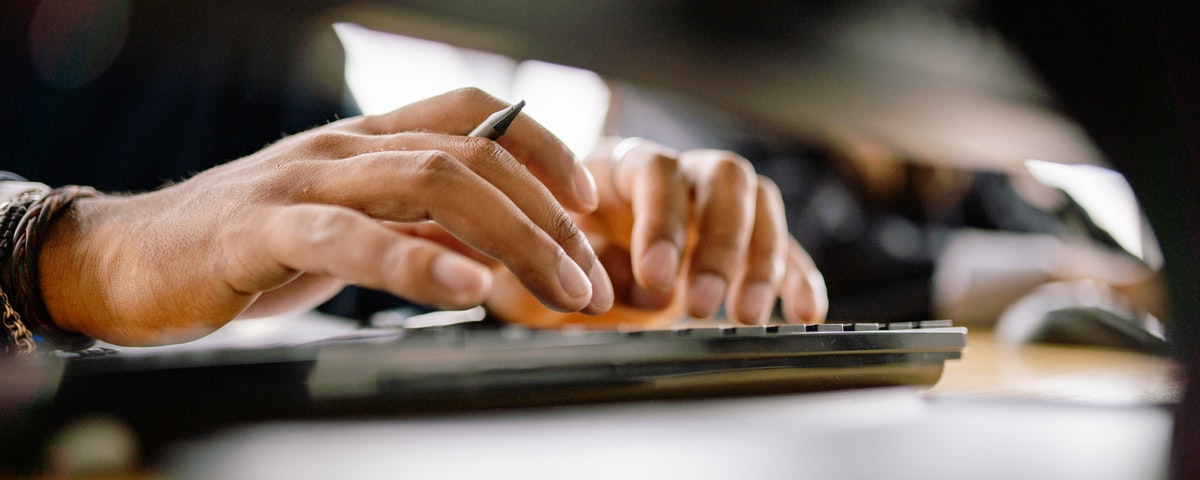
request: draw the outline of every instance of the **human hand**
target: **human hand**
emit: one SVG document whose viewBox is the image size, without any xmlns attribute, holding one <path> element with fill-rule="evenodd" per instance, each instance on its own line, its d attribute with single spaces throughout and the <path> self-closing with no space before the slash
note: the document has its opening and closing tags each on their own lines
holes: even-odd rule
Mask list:
<svg viewBox="0 0 1200 480">
<path fill-rule="evenodd" d="M 597 211 L 576 216 L 613 281 L 617 301 L 609 313 L 599 316 L 564 314 L 545 310 L 504 273 L 497 275 L 493 293 L 487 303 L 489 311 L 507 320 L 542 327 L 580 325 L 589 327 L 650 326 L 677 319 L 682 313 L 697 318 L 712 317 L 724 301 L 728 318 L 744 324 L 766 323 L 778 298 L 782 297 L 784 319 L 794 323 L 815 323 L 823 321 L 829 305 L 823 279 L 808 255 L 788 233 L 781 196 L 773 182 L 756 174 L 749 162 L 729 151 L 697 150 L 679 153 L 645 140 L 608 141 L 603 142 L 584 160 L 596 179 L 601 202 Z"/>
<path fill-rule="evenodd" d="M 496 259 L 546 306 L 559 311 L 606 312 L 613 296 L 607 273 L 565 209 L 591 211 L 597 204 L 594 180 L 560 141 L 523 114 L 497 142 L 461 136 L 505 104 L 479 91 L 465 88 L 380 115 L 350 118 L 289 137 L 254 154 L 204 172 L 188 180 L 148 194 L 81 199 L 53 225 L 40 257 L 43 298 L 53 319 L 60 327 L 119 344 L 150 344 L 183 341 L 202 336 L 238 316 L 315 306 L 351 282 L 441 308 L 464 308 L 482 303 L 492 287 L 491 270 L 475 260 Z M 433 223 L 456 239 L 451 246 L 420 236 L 422 223 Z"/>
<path fill-rule="evenodd" d="M 1059 305 L 1118 298 L 1129 308 L 1147 312 L 1165 320 L 1165 293 L 1161 275 L 1142 260 L 1125 253 L 1118 252 L 1083 239 L 1031 233 L 976 230 L 963 230 L 950 234 L 938 258 L 937 267 L 931 280 L 936 314 L 962 324 L 994 324 L 1017 302 L 1049 284 L 1089 285 L 1088 292 L 1106 292 L 1083 299 L 1075 298 L 1073 293 L 1058 300 Z M 1075 292 L 1079 289 L 1068 289 L 1055 292 Z"/>
</svg>

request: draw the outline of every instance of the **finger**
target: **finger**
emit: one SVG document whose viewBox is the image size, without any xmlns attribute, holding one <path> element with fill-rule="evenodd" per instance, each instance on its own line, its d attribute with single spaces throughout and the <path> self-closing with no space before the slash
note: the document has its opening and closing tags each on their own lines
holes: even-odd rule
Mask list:
<svg viewBox="0 0 1200 480">
<path fill-rule="evenodd" d="M 526 114 L 521 113 L 498 142 L 526 167 L 569 209 L 585 213 L 594 210 L 599 203 L 594 179 L 569 148 L 554 135 Z M 340 127 L 374 135 L 411 131 L 422 131 L 464 136 L 492 114 L 509 105 L 477 88 L 464 88 L 408 105 L 386 114 L 363 118 Z"/>
<path fill-rule="evenodd" d="M 330 276 L 367 287 L 387 291 L 416 302 L 442 308 L 463 308 L 480 304 L 491 289 L 491 274 L 485 267 L 431 242 L 404 236 L 381 226 L 378 222 L 352 210 L 328 205 L 301 204 L 272 209 L 259 229 L 266 257 L 277 264 L 279 272 L 290 271 Z M 253 275 L 231 282 L 235 289 L 252 292 L 268 289 L 269 285 L 255 282 L 270 281 L 270 274 L 257 277 Z"/>
<path fill-rule="evenodd" d="M 670 306 L 674 296 L 672 291 L 651 291 L 639 285 L 635 279 L 629 251 L 623 248 L 609 247 L 598 252 L 600 261 L 604 264 L 615 286 L 620 286 L 616 290 L 616 300 L 613 307 L 618 305 L 630 307 L 637 310 L 652 311 L 661 310 Z"/>
<path fill-rule="evenodd" d="M 318 306 L 334 296 L 346 286 L 345 280 L 320 275 L 303 274 L 279 288 L 266 291 L 254 299 L 253 303 L 239 314 L 237 318 L 256 318 L 309 310 Z"/>
<path fill-rule="evenodd" d="M 637 284 L 652 292 L 668 292 L 675 284 L 678 274 L 686 235 L 687 221 L 690 214 L 690 185 L 682 171 L 675 153 L 655 144 L 644 142 L 614 161 L 614 189 L 621 198 L 627 199 L 633 218 L 630 246 L 633 273 Z"/>
<path fill-rule="evenodd" d="M 555 200 L 545 185 L 537 181 L 509 152 L 492 142 L 482 139 L 471 139 L 465 143 L 461 137 L 425 134 L 432 148 L 451 153 L 473 172 L 489 182 L 524 213 L 529 220 L 551 236 L 588 276 L 591 287 L 591 299 L 583 309 L 585 313 L 598 314 L 607 311 L 615 300 L 610 280 L 602 263 L 598 262 L 591 246 L 571 217 Z"/>
<path fill-rule="evenodd" d="M 432 220 L 473 248 L 503 263 L 548 306 L 557 310 L 576 311 L 586 308 L 597 313 L 611 307 L 612 297 L 607 275 L 594 259 L 594 253 L 567 213 L 559 207 L 543 186 L 510 159 L 507 168 L 494 166 L 507 163 L 503 157 L 472 164 L 489 166 L 490 181 L 472 171 L 463 161 L 444 151 L 382 151 L 339 161 L 310 162 L 313 172 L 295 176 L 312 179 L 305 190 L 305 201 L 337 204 L 361 211 L 374 218 L 402 222 Z M 504 152 L 491 147 L 492 152 Z"/>
<path fill-rule="evenodd" d="M 745 266 L 734 282 L 727 301 L 727 312 L 736 321 L 747 324 L 766 324 L 777 300 L 777 293 L 786 271 L 788 233 L 781 195 L 775 184 L 764 177 L 760 177 L 757 192 L 757 207 L 745 259 Z"/>
<path fill-rule="evenodd" d="M 829 307 L 828 293 L 823 277 L 808 254 L 794 238 L 789 238 L 787 271 L 782 291 L 783 316 L 788 323 L 821 323 L 825 321 Z"/>
<path fill-rule="evenodd" d="M 716 312 L 725 296 L 730 281 L 737 272 L 744 257 L 752 229 L 756 204 L 756 177 L 748 162 L 728 152 L 707 150 L 685 152 L 680 160 L 694 187 L 697 240 L 689 262 L 686 304 L 689 315 L 699 318 L 708 318 Z"/>
<path fill-rule="evenodd" d="M 380 223 L 385 227 L 396 232 L 413 237 L 420 238 L 439 244 L 490 268 L 498 268 L 502 265 L 493 258 L 482 253 L 468 245 L 436 223 L 431 221 L 412 223 L 401 223 L 387 221 Z"/>
<path fill-rule="evenodd" d="M 313 141 L 319 151 L 318 157 L 329 156 L 334 158 L 359 152 L 377 152 L 378 154 L 359 155 L 342 159 L 335 175 L 322 175 L 317 178 L 343 179 L 372 178 L 395 171 L 394 167 L 366 162 L 365 157 L 376 157 L 386 152 L 411 152 L 415 150 L 438 150 L 450 153 L 452 157 L 497 188 L 531 220 L 554 238 L 588 275 L 592 288 L 592 298 L 586 307 L 585 313 L 603 313 L 612 305 L 612 287 L 603 266 L 595 263 L 595 256 L 585 238 L 545 185 L 540 182 L 506 150 L 490 140 L 428 133 L 405 133 L 386 135 L 366 135 L 336 131 L 314 136 Z M 341 204 L 365 211 L 373 216 L 403 221 L 414 219 L 409 216 L 394 218 L 377 210 L 378 198 L 391 198 L 386 192 L 379 192 L 363 197 L 362 191 L 370 185 L 347 189 L 331 188 L 328 192 L 340 198 L 350 194 L 360 197 L 359 204 L 350 204 L 338 199 Z M 380 188 L 394 188 L 411 182 L 379 182 Z M 359 171 L 363 169 L 379 169 L 383 172 Z M 470 191 L 446 190 L 457 192 Z"/>
</svg>

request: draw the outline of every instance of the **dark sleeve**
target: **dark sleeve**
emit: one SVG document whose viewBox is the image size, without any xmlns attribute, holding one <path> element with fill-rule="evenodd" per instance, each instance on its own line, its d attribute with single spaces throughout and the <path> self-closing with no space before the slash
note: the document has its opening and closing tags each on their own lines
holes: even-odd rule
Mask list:
<svg viewBox="0 0 1200 480">
<path fill-rule="evenodd" d="M 147 191 L 256 151 L 281 138 L 356 112 L 345 92 L 342 49 L 327 19 L 310 3 L 233 2 L 217 10 L 206 4 L 133 0 L 129 2 L 103 2 L 104 8 L 37 9 L 37 2 L 17 0 L 1 14 L 0 49 L 1 78 L 5 95 L 0 95 L 0 166 L 53 186 L 72 184 L 89 185 L 104 191 Z"/>
<path fill-rule="evenodd" d="M 72 184 L 89 185 L 103 191 L 148 191 L 255 152 L 287 135 L 360 113 L 345 91 L 342 49 L 319 2 L 232 2 L 217 10 L 207 4 L 131 0 L 125 9 L 38 11 L 36 1 L 14 0 L 0 16 L 0 57 L 2 86 L 7 94 L 0 96 L 0 166 L 53 186 Z M 64 52 L 86 49 L 90 63 L 47 63 L 45 58 L 34 58 L 35 44 L 46 39 L 32 32 L 73 25 L 72 38 L 80 39 L 80 45 L 60 44 Z M 401 303 L 394 296 L 352 288 L 323 309 L 332 313 L 362 318 L 377 310 Z M 65 16 L 58 23 L 35 20 L 38 15 Z"/>
<path fill-rule="evenodd" d="M 947 230 L 943 225 L 920 222 L 897 212 L 870 208 L 831 166 L 830 161 L 818 150 L 801 149 L 791 153 L 764 155 L 753 153 L 749 155 L 759 172 L 773 179 L 779 187 L 785 204 L 789 231 L 809 253 L 825 278 L 830 300 L 829 318 L 834 321 L 859 321 L 868 322 L 925 320 L 932 316 L 930 279 L 934 271 L 937 254 Z"/>
</svg>

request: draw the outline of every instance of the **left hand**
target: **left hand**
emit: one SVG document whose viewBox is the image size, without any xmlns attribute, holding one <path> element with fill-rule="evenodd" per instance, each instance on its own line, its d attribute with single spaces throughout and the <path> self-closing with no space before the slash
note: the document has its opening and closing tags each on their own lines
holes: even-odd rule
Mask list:
<svg viewBox="0 0 1200 480">
<path fill-rule="evenodd" d="M 350 282 L 441 308 L 465 308 L 480 304 L 489 294 L 492 272 L 479 257 L 505 266 L 550 309 L 598 313 L 608 309 L 613 297 L 605 271 L 566 209 L 592 210 L 597 202 L 590 176 L 564 144 L 526 115 L 520 115 L 498 141 L 463 136 L 472 126 L 507 104 L 476 89 L 461 89 L 408 105 L 383 115 L 350 118 L 292 135 L 250 155 L 210 169 L 165 188 L 137 195 L 110 195 L 79 199 L 53 221 L 39 253 L 41 293 L 50 317 L 58 327 L 122 346 L 184 342 L 207 334 L 237 317 L 268 314 L 316 305 Z M 443 245 L 419 235 L 433 225 L 459 243 Z"/>
<path fill-rule="evenodd" d="M 611 139 L 600 143 L 584 162 L 596 179 L 601 206 L 592 213 L 574 215 L 613 280 L 616 298 L 612 311 L 600 316 L 553 312 L 542 307 L 505 271 L 496 276 L 493 291 L 487 303 L 489 311 L 505 320 L 537 327 L 579 325 L 587 327 L 652 326 L 676 320 L 684 313 L 699 320 L 714 316 L 724 301 L 729 319 L 744 324 L 762 324 L 768 322 L 776 301 L 782 297 L 784 320 L 793 323 L 818 323 L 824 321 L 829 306 L 823 279 L 808 255 L 788 233 L 781 196 L 773 181 L 757 174 L 749 162 L 731 151 L 696 150 L 679 153 L 648 141 Z"/>
</svg>

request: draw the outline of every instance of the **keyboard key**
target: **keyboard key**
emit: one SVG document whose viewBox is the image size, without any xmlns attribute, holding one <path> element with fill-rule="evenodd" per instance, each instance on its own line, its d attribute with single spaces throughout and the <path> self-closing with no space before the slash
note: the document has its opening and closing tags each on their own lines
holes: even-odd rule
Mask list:
<svg viewBox="0 0 1200 480">
<path fill-rule="evenodd" d="M 655 330 L 633 331 L 626 334 L 630 337 L 651 340 L 667 340 L 677 338 L 682 334 L 680 332 L 672 330 L 663 330 Z"/>
<path fill-rule="evenodd" d="M 690 328 L 679 330 L 682 333 L 694 337 L 715 337 L 724 335 L 724 331 L 722 328 L 710 327 L 701 327 L 697 328 Z"/>
<path fill-rule="evenodd" d="M 738 336 L 765 336 L 767 333 L 766 327 L 762 326 L 743 326 L 734 328 L 734 334 Z"/>
<path fill-rule="evenodd" d="M 807 325 L 799 324 L 789 324 L 785 325 L 778 325 L 777 333 L 784 334 L 803 333 L 808 331 L 807 329 Z"/>
</svg>

